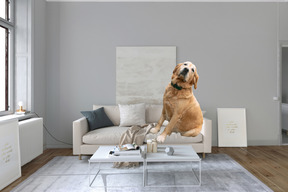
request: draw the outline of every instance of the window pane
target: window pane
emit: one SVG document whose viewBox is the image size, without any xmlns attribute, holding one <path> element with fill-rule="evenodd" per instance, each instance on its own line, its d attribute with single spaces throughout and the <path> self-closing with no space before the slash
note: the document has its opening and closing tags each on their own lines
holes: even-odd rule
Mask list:
<svg viewBox="0 0 288 192">
<path fill-rule="evenodd" d="M 0 0 L 0 17 L 4 19 L 6 19 L 6 0 Z"/>
<path fill-rule="evenodd" d="M 6 51 L 5 46 L 6 48 L 6 29 L 2 27 L 0 27 L 0 111 L 5 111 L 6 107 L 6 87 Z"/>
</svg>

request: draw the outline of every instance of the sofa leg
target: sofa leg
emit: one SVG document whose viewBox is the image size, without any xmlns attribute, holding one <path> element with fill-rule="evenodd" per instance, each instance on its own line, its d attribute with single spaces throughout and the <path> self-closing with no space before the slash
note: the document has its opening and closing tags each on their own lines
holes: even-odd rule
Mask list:
<svg viewBox="0 0 288 192">
<path fill-rule="evenodd" d="M 82 156 L 83 155 L 79 154 L 79 160 L 82 160 Z"/>
<path fill-rule="evenodd" d="M 205 153 L 202 153 L 202 156 L 204 160 L 205 158 Z"/>
</svg>

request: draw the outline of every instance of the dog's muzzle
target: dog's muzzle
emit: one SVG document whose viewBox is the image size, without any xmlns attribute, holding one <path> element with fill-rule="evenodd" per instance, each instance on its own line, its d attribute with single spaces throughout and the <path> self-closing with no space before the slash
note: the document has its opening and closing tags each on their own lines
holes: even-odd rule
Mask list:
<svg viewBox="0 0 288 192">
<path fill-rule="evenodd" d="M 181 75 L 185 78 L 187 74 L 189 71 L 189 69 L 185 68 L 183 68 L 180 73 L 179 75 Z"/>
</svg>

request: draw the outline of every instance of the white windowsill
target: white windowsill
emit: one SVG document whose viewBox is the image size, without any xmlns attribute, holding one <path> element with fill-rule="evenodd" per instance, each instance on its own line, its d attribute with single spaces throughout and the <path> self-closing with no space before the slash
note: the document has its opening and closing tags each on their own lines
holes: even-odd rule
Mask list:
<svg viewBox="0 0 288 192">
<path fill-rule="evenodd" d="M 38 117 L 33 113 L 28 113 L 26 114 L 21 115 L 15 114 L 8 115 L 2 116 L 0 117 L 0 121 L 2 121 L 16 118 L 20 121 L 34 117 Z"/>
</svg>

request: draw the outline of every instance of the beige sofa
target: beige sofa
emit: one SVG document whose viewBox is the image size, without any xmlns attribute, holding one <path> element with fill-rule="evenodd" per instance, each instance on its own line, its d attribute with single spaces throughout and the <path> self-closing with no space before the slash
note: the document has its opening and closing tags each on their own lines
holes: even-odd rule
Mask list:
<svg viewBox="0 0 288 192">
<path fill-rule="evenodd" d="M 130 127 L 119 127 L 120 121 L 120 114 L 118 105 L 110 106 L 106 105 L 106 106 L 93 105 L 93 111 L 103 106 L 105 112 L 112 122 L 113 122 L 114 126 L 102 128 L 91 131 L 88 132 L 88 123 L 85 117 L 83 117 L 77 120 L 73 121 L 73 155 L 79 155 L 79 159 L 81 159 L 81 155 L 91 155 L 97 150 L 99 146 L 106 145 L 115 145 L 119 144 L 120 139 L 121 135 Z M 202 129 L 201 134 L 195 137 L 186 137 L 182 136 L 178 133 L 173 133 L 167 137 L 164 144 L 169 145 L 186 144 L 191 145 L 197 153 L 203 153 L 203 158 L 206 153 L 211 153 L 212 133 L 212 121 L 206 118 L 204 118 L 203 128 Z M 157 123 L 160 117 L 162 109 L 162 105 L 146 105 L 146 123 Z M 158 137 L 154 134 L 149 133 L 144 140 L 150 139 Z M 164 122 L 160 132 L 157 134 L 160 134 L 163 130 L 168 122 Z"/>
</svg>

